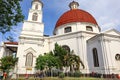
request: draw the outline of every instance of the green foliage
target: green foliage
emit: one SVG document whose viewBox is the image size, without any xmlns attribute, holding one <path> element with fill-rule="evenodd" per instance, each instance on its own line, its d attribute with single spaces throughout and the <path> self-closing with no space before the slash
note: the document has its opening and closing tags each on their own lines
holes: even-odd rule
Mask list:
<svg viewBox="0 0 120 80">
<path fill-rule="evenodd" d="M 0 32 L 4 34 L 5 33 L 11 30 L 11 26 L 17 25 L 17 23 L 23 21 L 24 17 L 22 14 L 22 9 L 21 11 L 20 2 L 23 0 L 0 0 Z"/>
<path fill-rule="evenodd" d="M 48 53 L 46 53 L 43 55 L 39 55 L 39 56 L 36 61 L 36 69 L 38 69 L 42 70 L 46 68 L 47 67 L 51 70 L 52 67 L 56 67 L 56 68 L 61 70 L 62 72 L 64 66 L 65 67 L 70 67 L 70 70 L 71 72 L 79 70 L 80 66 L 80 63 L 84 66 L 81 60 L 80 61 L 80 57 L 74 54 L 73 51 L 70 53 L 69 53 L 64 49 L 56 43 L 55 46 L 53 53 L 52 51 Z"/>
<path fill-rule="evenodd" d="M 74 72 L 69 72 L 67 73 L 69 77 L 81 77 L 82 75 L 82 73 L 78 70 Z"/>
<path fill-rule="evenodd" d="M 57 58 L 52 55 L 50 54 L 52 53 L 46 53 L 48 54 L 41 56 L 43 55 L 39 55 L 39 56 L 36 60 L 36 69 L 44 70 L 42 69 L 47 68 L 52 69 L 50 68 L 54 67 L 58 68 L 60 65 L 61 64 L 58 58 Z"/>
<path fill-rule="evenodd" d="M 72 71 L 75 70 L 79 70 L 80 66 L 80 62 L 82 65 L 84 69 L 85 67 L 83 63 L 80 59 L 80 57 L 74 54 L 74 51 L 72 51 L 69 53 L 63 48 L 59 45 L 56 43 L 55 46 L 54 53 L 55 57 L 57 57 L 61 62 L 62 66 L 60 67 L 66 67 L 70 66 L 70 70 Z M 73 65 L 76 65 L 76 68 L 74 68 Z M 73 67 L 73 69 L 71 68 Z"/>
<path fill-rule="evenodd" d="M 10 71 L 8 70 L 13 69 L 18 60 L 18 58 L 13 58 L 13 56 L 6 56 L 0 59 L 1 63 L 0 69 L 4 71 Z"/>
<path fill-rule="evenodd" d="M 65 76 L 65 74 L 64 73 L 60 73 L 59 76 L 59 78 L 64 78 Z"/>
<path fill-rule="evenodd" d="M 59 46 L 56 42 L 54 52 L 54 56 L 58 58 L 61 62 L 62 66 L 65 66 L 64 57 L 67 53 L 66 49 L 65 51 L 61 46 Z"/>
<path fill-rule="evenodd" d="M 79 77 L 83 74 L 79 71 L 75 71 L 74 73 L 74 77 Z"/>
<path fill-rule="evenodd" d="M 74 72 L 69 72 L 67 73 L 69 77 L 74 77 Z"/>
<path fill-rule="evenodd" d="M 69 55 L 69 59 L 68 62 L 69 60 L 70 69 L 71 71 L 76 70 L 74 71 L 79 70 L 80 66 L 80 62 L 82 65 L 84 70 L 84 68 L 85 68 L 83 63 L 80 59 L 80 57 L 72 53 Z M 76 67 L 74 67 L 75 64 Z"/>
</svg>

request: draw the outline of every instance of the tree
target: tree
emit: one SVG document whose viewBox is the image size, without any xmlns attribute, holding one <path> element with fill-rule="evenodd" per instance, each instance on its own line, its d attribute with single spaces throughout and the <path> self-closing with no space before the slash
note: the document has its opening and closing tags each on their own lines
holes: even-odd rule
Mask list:
<svg viewBox="0 0 120 80">
<path fill-rule="evenodd" d="M 43 55 L 39 55 L 39 56 L 36 60 L 36 67 L 34 67 L 38 70 L 45 70 L 43 69 L 47 68 L 51 70 L 52 67 L 54 67 L 58 68 L 60 66 L 60 62 L 59 59 L 58 59 L 51 54 L 51 51 L 50 53 L 46 53 L 46 54 L 42 56 Z"/>
<path fill-rule="evenodd" d="M 55 67 L 60 70 L 63 70 L 63 67 L 70 67 L 70 71 L 75 71 L 79 70 L 80 66 L 80 62 L 82 65 L 84 70 L 84 66 L 85 67 L 79 56 L 75 55 L 73 51 L 69 52 L 67 51 L 59 45 L 56 43 L 55 46 L 54 51 L 53 49 L 53 53 L 52 51 L 48 53 L 45 53 L 43 56 L 41 55 L 40 54 L 36 61 L 36 69 L 40 70 L 44 70 L 47 66 L 51 71 L 51 67 Z"/>
<path fill-rule="evenodd" d="M 62 66 L 60 67 L 70 67 L 71 72 L 72 71 L 75 70 L 79 70 L 80 66 L 80 62 L 82 65 L 84 70 L 85 67 L 79 56 L 78 56 L 74 54 L 73 50 L 70 52 L 66 51 L 66 50 L 56 43 L 55 46 L 54 52 L 54 56 L 58 58 L 59 59 L 60 59 Z M 74 66 L 75 64 L 76 68 Z"/>
<path fill-rule="evenodd" d="M 23 14 L 22 16 L 22 11 L 20 6 L 20 2 L 23 0 L 0 0 L 0 31 L 3 35 L 4 34 L 9 31 L 10 31 L 12 27 L 11 26 L 17 25 L 18 22 L 22 22 L 24 18 Z"/>
<path fill-rule="evenodd" d="M 83 67 L 84 70 L 85 67 L 79 56 L 75 55 L 73 50 L 72 52 L 71 50 L 71 52 L 66 54 L 64 57 L 64 61 L 66 65 L 66 67 L 70 67 L 70 71 L 73 71 L 71 72 L 76 71 L 80 69 L 80 63 Z"/>
<path fill-rule="evenodd" d="M 18 58 L 14 58 L 13 56 L 6 56 L 0 59 L 1 64 L 0 67 L 0 69 L 3 71 L 7 71 L 9 73 L 10 68 L 11 69 L 14 69 L 15 65 L 18 61 Z"/>
<path fill-rule="evenodd" d="M 64 59 L 64 58 L 67 53 L 67 51 L 61 47 L 61 46 L 56 43 L 55 42 L 55 47 L 53 53 L 54 51 L 54 56 L 58 58 L 61 62 L 62 66 L 61 64 L 61 67 L 66 66 Z"/>
<path fill-rule="evenodd" d="M 80 62 L 82 65 L 84 70 L 85 67 L 79 56 L 78 56 L 74 54 L 70 54 L 69 58 L 68 62 L 69 61 L 70 68 L 70 72 L 71 70 L 72 72 L 78 70 L 80 70 Z"/>
</svg>

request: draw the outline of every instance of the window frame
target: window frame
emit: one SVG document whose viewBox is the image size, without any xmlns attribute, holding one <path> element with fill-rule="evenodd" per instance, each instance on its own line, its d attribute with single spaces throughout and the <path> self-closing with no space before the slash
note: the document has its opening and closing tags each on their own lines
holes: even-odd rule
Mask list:
<svg viewBox="0 0 120 80">
<path fill-rule="evenodd" d="M 92 52 L 93 56 L 93 59 L 94 67 L 99 67 L 99 59 L 98 55 L 97 48 L 93 48 Z"/>
<path fill-rule="evenodd" d="M 38 14 L 37 13 L 33 13 L 32 18 L 33 21 L 37 21 L 38 19 Z"/>
<path fill-rule="evenodd" d="M 38 4 L 36 4 L 35 7 L 35 9 L 39 10 L 38 9 Z"/>
<path fill-rule="evenodd" d="M 66 45 L 63 45 L 62 48 L 65 49 L 69 54 L 70 52 L 70 47 Z"/>
<path fill-rule="evenodd" d="M 67 33 L 72 32 L 72 27 L 70 26 L 64 28 L 64 33 Z M 69 31 L 69 29 L 70 29 L 70 30 Z"/>
<path fill-rule="evenodd" d="M 26 57 L 25 66 L 30 67 L 33 65 L 33 54 L 30 52 L 26 54 Z M 32 62 L 29 62 L 30 61 Z"/>
<path fill-rule="evenodd" d="M 93 30 L 92 26 L 86 26 L 86 31 L 93 31 Z"/>
<path fill-rule="evenodd" d="M 120 61 L 120 54 L 117 53 L 115 56 L 115 59 L 118 61 Z"/>
</svg>

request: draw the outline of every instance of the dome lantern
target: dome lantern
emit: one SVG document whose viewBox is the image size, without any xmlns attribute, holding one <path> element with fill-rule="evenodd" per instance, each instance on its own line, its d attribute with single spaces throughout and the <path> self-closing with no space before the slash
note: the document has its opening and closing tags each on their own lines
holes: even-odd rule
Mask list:
<svg viewBox="0 0 120 80">
<path fill-rule="evenodd" d="M 32 3 L 37 2 L 41 3 L 42 5 L 43 8 L 43 2 L 42 4 L 41 0 L 33 0 Z"/>
<path fill-rule="evenodd" d="M 79 5 L 79 3 L 74 1 L 72 1 L 69 5 L 70 9 L 78 9 Z"/>
<path fill-rule="evenodd" d="M 37 2 L 35 1 L 39 2 L 39 0 L 33 0 L 33 2 Z"/>
</svg>

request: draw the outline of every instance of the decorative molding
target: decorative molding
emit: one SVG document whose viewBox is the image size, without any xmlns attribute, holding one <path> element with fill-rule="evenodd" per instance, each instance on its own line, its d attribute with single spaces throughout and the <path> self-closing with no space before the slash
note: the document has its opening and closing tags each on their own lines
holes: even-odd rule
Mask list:
<svg viewBox="0 0 120 80">
<path fill-rule="evenodd" d="M 24 50 L 24 51 L 26 54 L 30 52 L 34 54 L 35 53 L 37 52 L 31 47 L 27 48 L 29 49 Z"/>
<path fill-rule="evenodd" d="M 30 9 L 29 12 L 31 13 L 36 12 L 34 13 L 42 14 L 42 10 Z"/>
<path fill-rule="evenodd" d="M 111 40 L 109 39 L 104 39 L 100 41 L 107 42 L 111 42 Z"/>
<path fill-rule="evenodd" d="M 80 32 L 76 33 L 70 33 L 65 35 L 61 35 L 53 37 L 50 37 L 50 42 L 55 41 L 65 40 L 69 39 L 78 38 L 85 38 L 87 33 L 83 32 Z M 84 33 L 86 34 L 83 34 Z"/>
</svg>

